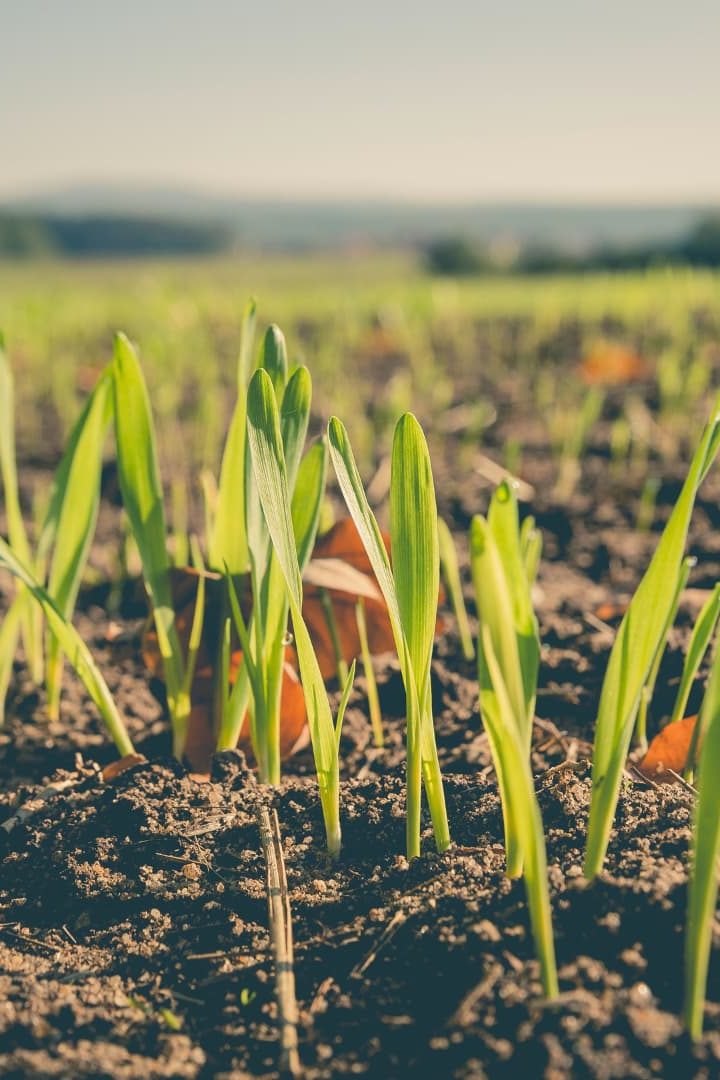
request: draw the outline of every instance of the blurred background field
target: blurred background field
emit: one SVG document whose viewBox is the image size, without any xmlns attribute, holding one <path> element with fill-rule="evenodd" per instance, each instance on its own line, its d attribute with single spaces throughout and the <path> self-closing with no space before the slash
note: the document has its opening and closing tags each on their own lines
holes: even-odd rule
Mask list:
<svg viewBox="0 0 720 1080">
<path fill-rule="evenodd" d="M 642 442 L 651 457 L 682 456 L 692 429 L 687 416 L 701 415 L 720 368 L 720 274 L 710 270 L 670 267 L 631 272 L 537 275 L 435 276 L 409 252 L 319 252 L 301 255 L 263 253 L 220 258 L 5 262 L 0 264 L 0 320 L 16 375 L 19 459 L 43 465 L 53 464 L 80 403 L 111 354 L 114 331 L 124 329 L 140 348 L 156 412 L 163 463 L 176 475 L 196 475 L 203 465 L 215 466 L 232 399 L 241 310 L 250 294 L 258 298 L 260 323 L 277 322 L 285 328 L 292 360 L 309 362 L 315 375 L 315 424 L 334 412 L 346 418 L 367 470 L 386 453 L 395 417 L 405 408 L 414 409 L 427 425 L 438 455 L 443 453 L 443 433 L 462 434 L 470 454 L 490 452 L 502 464 L 519 468 L 524 450 L 549 440 L 558 452 L 583 420 L 583 405 L 589 393 L 604 396 L 599 411 L 614 426 L 618 453 Z M 504 432 L 509 418 L 513 435 Z"/>
</svg>

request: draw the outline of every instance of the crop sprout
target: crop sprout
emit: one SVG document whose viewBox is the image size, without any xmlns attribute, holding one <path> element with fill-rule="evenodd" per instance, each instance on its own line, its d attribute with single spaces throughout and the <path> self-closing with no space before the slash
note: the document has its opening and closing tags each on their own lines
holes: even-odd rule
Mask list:
<svg viewBox="0 0 720 1080">
<path fill-rule="evenodd" d="M 72 617 L 98 515 L 103 447 L 111 417 L 111 375 L 108 369 L 99 378 L 71 432 L 53 480 L 46 509 L 39 522 L 37 541 L 33 548 L 21 511 L 15 454 L 14 423 L 14 384 L 3 341 L 0 336 L 0 468 L 4 490 L 10 546 L 22 565 L 37 585 L 45 587 L 58 612 L 67 620 Z M 59 714 L 63 665 L 62 647 L 56 634 L 44 631 L 42 618 L 43 606 L 38 607 L 27 593 L 27 584 L 18 580 L 17 594 L 0 627 L 0 722 L 4 712 L 4 704 L 18 642 L 21 637 L 31 677 L 39 685 L 45 679 L 49 716 L 55 720 Z"/>
<path fill-rule="evenodd" d="M 269 536 L 284 582 L 286 601 L 290 608 L 326 832 L 328 850 L 334 857 L 340 853 L 341 831 L 339 809 L 339 751 L 343 719 L 355 672 L 354 662 L 347 676 L 336 720 L 334 722 L 325 686 L 311 638 L 302 614 L 303 593 L 302 580 L 302 565 L 308 558 L 316 532 L 326 467 L 324 444 L 321 455 L 312 459 L 314 463 L 313 475 L 306 482 L 302 507 L 311 507 L 311 512 L 293 517 L 291 511 L 288 451 L 297 455 L 296 442 L 286 429 L 284 438 L 275 385 L 266 370 L 260 369 L 252 376 L 248 397 L 248 434 L 255 487 Z M 233 611 L 246 655 L 251 657 L 250 678 L 254 688 L 262 674 L 256 669 L 249 635 L 230 582 Z M 298 530 L 298 520 L 302 521 L 303 527 Z M 255 690 L 255 700 L 262 690 Z"/>
<path fill-rule="evenodd" d="M 409 860 L 420 855 L 422 789 L 424 785 L 438 851 L 444 851 L 451 843 L 435 737 L 430 674 L 430 666 L 437 616 L 439 588 L 439 548 L 436 501 L 429 455 L 423 431 L 414 416 L 408 412 L 396 424 L 392 447 L 390 504 L 392 567 L 375 517 L 369 505 L 346 430 L 335 416 L 327 425 L 330 455 L 343 497 L 363 543 L 388 610 L 406 694 L 407 722 L 406 852 Z"/>
<path fill-rule="evenodd" d="M 698 777 L 698 794 L 694 815 L 685 943 L 685 983 L 684 1018 L 691 1037 L 697 1039 L 702 1035 L 704 1006 L 716 902 L 718 891 L 718 858 L 720 854 L 720 804 L 717 779 L 720 772 L 720 654 L 716 653 L 710 680 L 696 728 L 702 731 Z"/>
<path fill-rule="evenodd" d="M 488 737 L 500 791 L 503 812 L 508 876 L 516 878 L 524 874 L 534 938 L 540 962 L 545 995 L 552 998 L 558 991 L 551 910 L 548 890 L 545 842 L 531 768 L 530 755 L 540 653 L 538 623 L 533 611 L 531 591 L 536 569 L 537 541 L 530 542 L 532 527 L 520 530 L 516 495 L 510 482 L 504 480 L 494 492 L 487 518 L 474 516 L 470 532 L 471 566 L 480 623 L 478 647 L 478 675 L 480 687 L 480 711 Z"/>
<path fill-rule="evenodd" d="M 688 530 L 697 492 L 716 456 L 720 443 L 720 400 L 709 422 L 705 427 L 682 489 L 651 562 L 626 611 L 614 642 L 603 683 L 596 724 L 593 758 L 591 803 L 584 871 L 587 878 L 594 878 L 601 869 L 607 848 L 618 799 L 622 774 L 642 696 L 658 652 L 666 636 L 669 620 L 676 606 L 679 582 L 687 571 L 682 561 Z"/>
</svg>

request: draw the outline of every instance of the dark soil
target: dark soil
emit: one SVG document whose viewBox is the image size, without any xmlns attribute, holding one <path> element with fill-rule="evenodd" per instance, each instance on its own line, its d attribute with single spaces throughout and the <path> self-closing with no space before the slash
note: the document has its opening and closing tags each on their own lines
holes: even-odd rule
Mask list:
<svg viewBox="0 0 720 1080">
<path fill-rule="evenodd" d="M 139 750 L 149 761 L 105 783 L 98 768 L 116 757 L 76 680 L 67 676 L 61 723 L 48 726 L 41 696 L 18 663 L 0 743 L 0 820 L 9 821 L 20 806 L 30 812 L 10 830 L 0 828 L 0 1075 L 7 1077 L 208 1077 L 277 1076 L 279 1054 L 263 860 L 256 818 L 258 801 L 272 799 L 279 813 L 292 904 L 301 1058 L 308 1076 L 623 1078 L 720 1076 L 720 969 L 711 969 L 705 1039 L 693 1047 L 681 1027 L 682 955 L 692 794 L 682 789 L 625 781 L 605 872 L 590 886 L 581 875 L 590 789 L 588 758 L 599 689 L 617 621 L 596 618 L 600 604 L 622 602 L 638 582 L 682 479 L 682 465 L 667 466 L 651 531 L 636 533 L 638 478 L 630 474 L 612 482 L 601 446 L 589 454 L 579 494 L 559 507 L 549 493 L 554 474 L 548 448 L 526 436 L 526 479 L 536 487 L 532 507 L 543 530 L 546 551 L 537 594 L 543 649 L 533 760 L 546 832 L 561 989 L 558 1001 L 543 1003 L 522 884 L 505 878 L 501 812 L 486 739 L 479 720 L 474 666 L 462 660 L 451 615 L 437 646 L 433 682 L 438 739 L 454 846 L 438 857 L 426 823 L 422 857 L 409 865 L 404 857 L 403 696 L 398 668 L 389 657 L 377 663 L 388 745 L 381 751 L 372 747 L 363 677 L 358 677 L 343 735 L 343 855 L 335 865 L 327 860 L 310 750 L 289 761 L 283 788 L 272 796 L 259 788 L 239 752 L 216 757 L 211 783 L 199 783 L 169 758 L 168 726 L 138 657 L 142 610 L 129 587 L 109 617 L 107 587 L 85 591 L 76 621 L 106 674 Z M 438 500 L 461 540 L 472 513 L 485 509 L 491 486 L 480 473 L 453 478 L 451 445 L 438 451 Z M 700 557 L 690 585 L 705 590 L 720 577 L 719 482 L 710 478 L 694 518 L 690 549 Z M 698 596 L 690 593 L 663 664 L 651 723 L 655 730 L 673 693 Z M 105 503 L 93 563 L 102 574 L 112 573 L 118 511 Z M 107 642 L 110 619 L 121 629 L 120 644 Z M 49 777 L 63 789 L 39 797 Z M 696 706 L 703 688 L 699 679 L 690 704 Z M 508 425 L 494 436 L 503 445 Z"/>
</svg>

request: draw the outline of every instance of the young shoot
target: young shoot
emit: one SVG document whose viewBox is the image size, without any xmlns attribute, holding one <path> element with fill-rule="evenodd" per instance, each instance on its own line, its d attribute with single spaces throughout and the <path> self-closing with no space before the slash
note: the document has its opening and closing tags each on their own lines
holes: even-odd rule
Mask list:
<svg viewBox="0 0 720 1080">
<path fill-rule="evenodd" d="M 662 659 L 665 652 L 669 632 L 675 621 L 682 593 L 685 588 L 691 570 L 697 561 L 692 557 L 687 557 L 682 561 L 676 583 L 673 603 L 668 611 L 665 625 L 661 634 L 660 641 L 646 682 L 641 692 L 635 730 L 635 739 L 639 748 L 644 754 L 648 748 L 647 731 L 647 717 L 654 693 Z"/>
<path fill-rule="evenodd" d="M 407 704 L 407 766 L 406 847 L 408 859 L 420 856 L 422 788 L 424 784 L 438 851 L 443 851 L 451 844 L 434 730 L 430 673 L 439 591 L 439 546 L 436 502 L 429 455 L 423 431 L 414 416 L 408 412 L 398 422 L 393 439 L 390 498 L 392 568 L 377 522 L 368 502 L 345 428 L 337 418 L 331 418 L 328 429 L 330 454 L 342 494 L 359 534 L 387 606 L 405 688 Z"/>
<path fill-rule="evenodd" d="M 493 641 L 493 651 L 502 672 L 505 686 L 512 705 L 517 734 L 529 760 L 540 654 L 539 631 L 532 605 L 531 590 L 523 553 L 515 492 L 510 481 L 503 481 L 493 494 L 487 520 L 478 514 L 471 523 L 470 541 L 472 574 L 479 617 Z M 513 816 L 512 785 L 499 768 L 498 779 L 504 812 L 508 875 L 518 877 L 522 874 L 523 854 Z M 498 760 L 500 755 L 492 734 L 500 722 L 497 718 L 497 698 L 488 679 L 487 664 L 481 648 L 478 653 L 481 713 L 487 728 L 494 760 Z"/>
<path fill-rule="evenodd" d="M 676 601 L 676 589 L 697 491 L 715 459 L 720 443 L 720 400 L 711 419 L 705 428 L 682 489 L 650 564 L 628 607 L 614 642 L 602 687 L 594 743 L 591 804 L 584 874 L 591 880 L 601 869 L 608 845 L 623 772 L 643 689 L 646 684 Z"/>
<path fill-rule="evenodd" d="M 252 599 L 252 609 L 243 646 L 243 661 L 220 725 L 219 748 L 236 745 L 245 712 L 249 708 L 250 735 L 262 782 L 276 785 L 280 782 L 280 739 L 281 697 L 289 606 L 288 596 L 277 554 L 273 547 L 254 477 L 252 460 L 249 453 L 245 456 L 244 510 Z M 308 369 L 299 366 L 289 377 L 284 337 L 277 327 L 270 327 L 265 336 L 261 359 L 261 368 L 275 397 L 285 458 L 289 511 L 303 529 L 301 572 L 308 561 L 317 530 L 322 490 L 315 490 L 315 483 L 325 484 L 326 459 L 319 460 L 310 452 L 303 462 L 303 452 L 309 419 L 312 385 Z M 242 628 L 238 623 L 239 605 L 233 605 L 234 622 L 239 635 Z M 230 565 L 224 567 L 232 577 Z"/>
<path fill-rule="evenodd" d="M 73 625 L 65 616 L 55 601 L 35 578 L 30 568 L 26 566 L 5 541 L 0 538 L 0 565 L 11 572 L 24 586 L 33 600 L 41 607 L 50 630 L 81 680 L 100 713 L 105 725 L 121 756 L 125 756 L 134 753 L 134 748 L 108 687 L 83 639 Z"/>
<path fill-rule="evenodd" d="M 503 811 L 508 876 L 516 878 L 524 874 L 532 928 L 546 996 L 553 997 L 558 991 L 551 911 L 547 881 L 545 844 L 539 807 L 535 793 L 530 754 L 540 650 L 538 624 L 532 607 L 531 582 L 536 568 L 528 570 L 527 557 L 534 557 L 536 545 L 529 545 L 519 526 L 517 501 L 512 484 L 504 480 L 493 495 L 487 519 L 477 515 L 472 521 L 470 535 L 471 566 L 480 623 L 478 662 L 481 714 L 488 737 L 499 786 Z"/>
<path fill-rule="evenodd" d="M 720 855 L 720 793 L 717 780 L 720 773 L 720 655 L 717 651 L 698 723 L 703 732 L 698 773 L 698 795 L 694 815 L 685 941 L 685 981 L 684 1018 L 691 1037 L 698 1040 L 702 1035 L 704 1007 L 718 887 L 718 859 Z"/>
<path fill-rule="evenodd" d="M 705 655 L 715 636 L 720 616 L 720 582 L 714 588 L 702 609 L 693 628 L 684 663 L 677 696 L 670 722 L 676 722 L 684 717 L 691 689 Z M 694 727 L 688 753 L 684 777 L 689 783 L 693 783 L 698 750 L 702 729 L 701 721 L 699 718 Z"/>
<path fill-rule="evenodd" d="M 339 749 L 343 718 L 354 677 L 354 661 L 346 680 L 337 718 L 334 723 L 324 682 L 309 632 L 302 614 L 303 593 L 301 565 L 308 555 L 315 537 L 325 479 L 325 452 L 311 459 L 314 463 L 313 476 L 305 478 L 307 502 L 314 509 L 310 515 L 303 515 L 305 523 L 298 536 L 298 517 L 291 514 L 286 447 L 275 387 L 267 371 L 260 369 L 252 376 L 248 396 L 248 435 L 255 486 L 274 554 L 282 576 L 282 585 L 289 605 L 308 719 L 329 853 L 335 857 L 339 854 L 341 843 L 339 804 Z M 230 591 L 239 632 L 249 653 L 250 676 L 253 688 L 260 677 L 237 601 Z"/>
<path fill-rule="evenodd" d="M 384 737 L 381 708 L 371 653 L 368 640 L 367 623 L 364 597 L 359 597 L 356 604 L 355 614 L 364 672 L 367 688 L 368 705 L 371 724 L 373 731 L 375 746 L 381 749 L 384 745 Z"/>
<path fill-rule="evenodd" d="M 0 459 L 7 513 L 10 546 L 37 583 L 44 587 L 65 619 L 71 621 L 96 524 L 99 506 L 102 453 L 112 413 L 111 374 L 108 369 L 102 374 L 72 430 L 52 482 L 49 499 L 38 519 L 37 543 L 33 552 L 23 521 L 18 496 L 12 416 L 13 387 L 10 369 L 0 343 Z M 46 633 L 43 649 L 43 608 L 32 601 L 22 583 L 18 581 L 18 591 L 0 630 L 0 719 L 20 632 L 31 674 L 36 680 L 45 678 L 49 715 L 54 720 L 59 714 L 63 664 L 62 647 L 56 635 L 50 631 Z"/>
</svg>

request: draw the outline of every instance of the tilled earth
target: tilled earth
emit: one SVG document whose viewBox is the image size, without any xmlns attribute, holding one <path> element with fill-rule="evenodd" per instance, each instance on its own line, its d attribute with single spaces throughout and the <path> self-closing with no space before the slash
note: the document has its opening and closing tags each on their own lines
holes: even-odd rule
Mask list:
<svg viewBox="0 0 720 1080">
<path fill-rule="evenodd" d="M 600 606 L 620 604 L 639 580 L 681 482 L 681 467 L 661 487 L 653 530 L 638 533 L 632 488 L 607 484 L 607 460 L 599 453 L 590 456 L 579 495 L 561 507 L 549 496 L 549 464 L 540 453 L 524 475 L 536 487 L 532 507 L 544 532 L 546 554 L 536 595 L 544 647 L 533 758 L 545 829 L 562 995 L 552 1004 L 542 1002 L 522 883 L 505 878 L 501 812 L 487 744 L 478 715 L 474 667 L 462 659 L 451 615 L 437 646 L 432 674 L 438 739 L 454 845 L 438 857 L 426 822 L 422 857 L 409 865 L 404 858 L 403 696 L 399 673 L 391 658 L 377 659 L 387 743 L 385 750 L 373 748 L 362 676 L 354 689 L 343 738 L 343 855 L 335 865 L 324 856 L 321 818 L 309 749 L 289 761 L 284 786 L 272 795 L 259 788 L 239 752 L 216 757 L 210 783 L 200 783 L 170 759 L 167 723 L 144 674 L 136 637 L 142 614 L 129 589 L 112 619 L 123 630 L 122 645 L 110 645 L 103 590 L 84 593 L 77 623 L 102 665 L 145 762 L 106 782 L 98 767 L 114 759 L 92 707 L 69 676 L 60 724 L 48 726 L 41 698 L 18 663 L 0 748 L 0 1075 L 7 1077 L 270 1077 L 278 1073 L 277 1025 L 262 854 L 255 811 L 262 800 L 272 802 L 279 814 L 293 914 L 301 1060 L 309 1078 L 353 1074 L 380 1077 L 714 1077 L 720 1074 L 720 970 L 711 968 L 705 1039 L 692 1047 L 679 1021 L 692 792 L 625 779 L 605 872 L 591 885 L 581 875 L 590 791 L 589 757 L 598 694 L 617 619 Z M 720 577 L 719 482 L 710 478 L 694 518 L 690 549 L 700 558 L 660 675 L 653 731 L 671 699 L 693 615 L 704 591 Z M 438 500 L 461 537 L 472 513 L 486 508 L 490 486 L 478 475 L 459 488 L 439 461 Z M 105 504 L 93 559 L 101 567 L 117 537 L 117 512 Z M 697 706 L 703 686 L 699 680 L 690 703 Z"/>
</svg>

